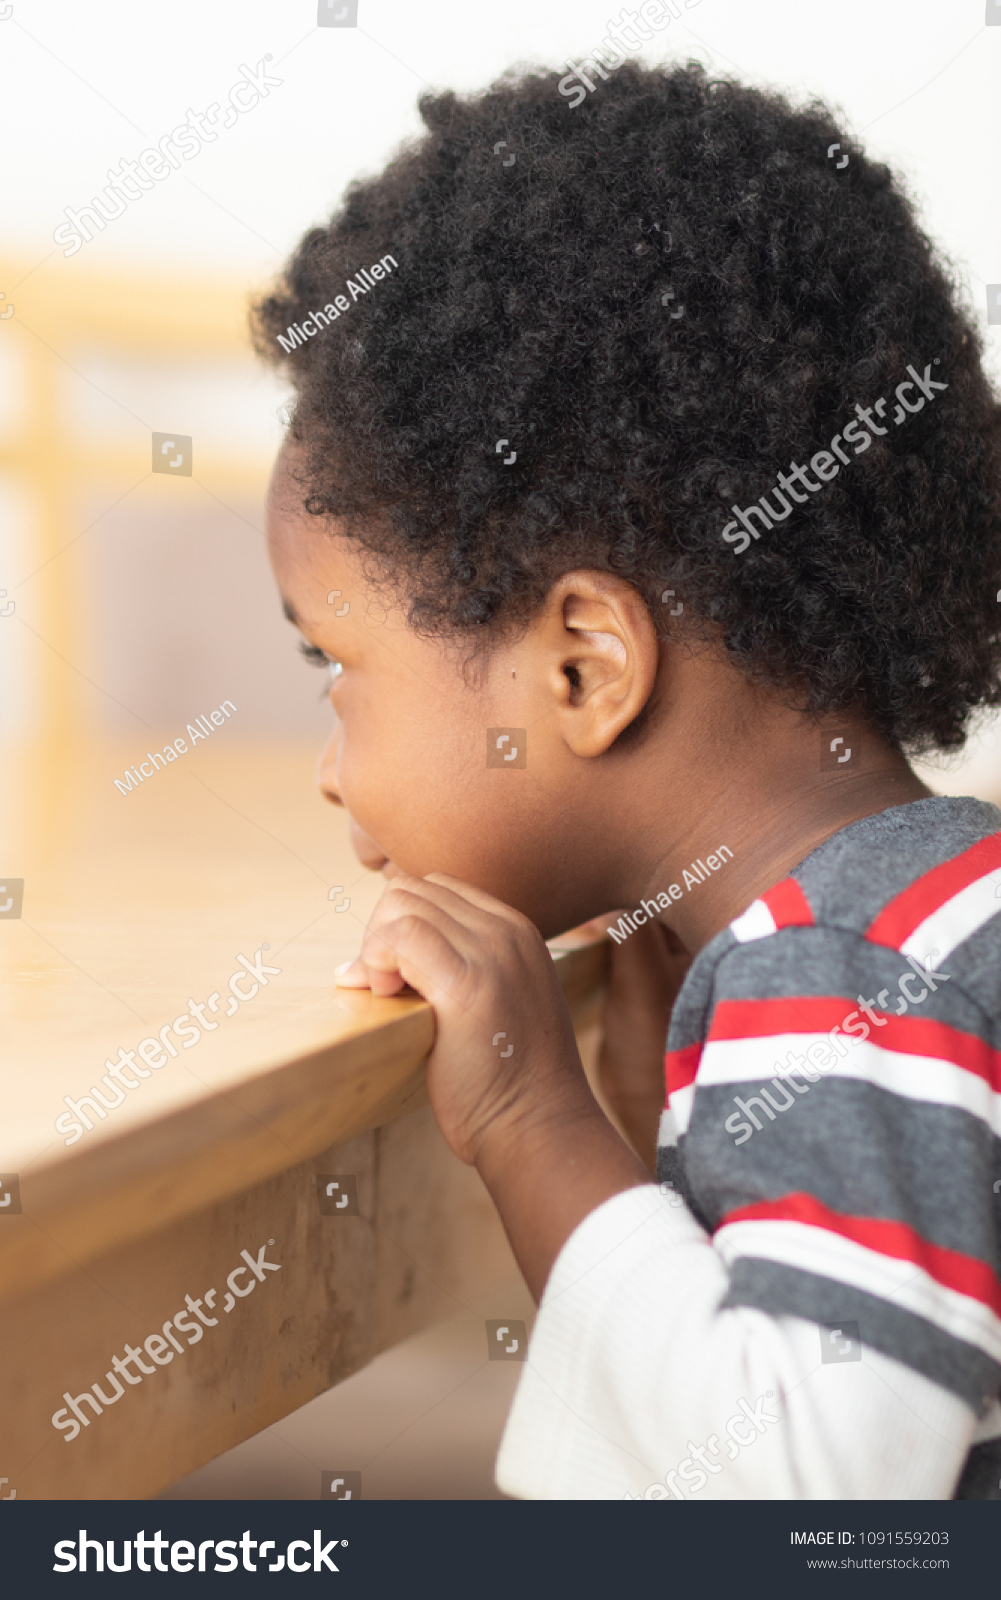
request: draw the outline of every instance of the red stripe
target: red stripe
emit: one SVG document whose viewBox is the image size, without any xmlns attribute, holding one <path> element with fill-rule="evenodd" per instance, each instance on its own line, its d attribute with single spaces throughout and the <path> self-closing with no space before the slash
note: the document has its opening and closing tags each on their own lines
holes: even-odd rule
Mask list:
<svg viewBox="0 0 1001 1600">
<path fill-rule="evenodd" d="M 898 949 L 913 931 L 930 915 L 956 894 L 980 877 L 1001 866 L 1001 832 L 982 840 L 957 856 L 929 870 L 888 903 L 873 921 L 866 933 L 866 938 L 871 942 Z"/>
<path fill-rule="evenodd" d="M 773 1202 L 762 1202 L 740 1208 L 726 1215 L 718 1226 L 722 1227 L 734 1222 L 758 1220 L 798 1222 L 821 1228 L 890 1258 L 909 1261 L 920 1267 L 941 1286 L 976 1300 L 1001 1317 L 1001 1283 L 987 1263 L 931 1243 L 901 1222 L 852 1216 L 830 1210 L 809 1194 L 797 1192 Z"/>
<path fill-rule="evenodd" d="M 793 1034 L 825 1036 L 851 1017 L 855 1030 L 863 1023 L 869 1028 L 869 1039 L 865 1041 L 885 1050 L 941 1060 L 979 1076 L 996 1091 L 1001 1093 L 1001 1054 L 976 1034 L 967 1033 L 932 1018 L 887 1013 L 873 1006 L 874 1016 L 885 1021 L 883 1026 L 871 1023 L 861 1011 L 846 1011 L 846 998 L 839 996 L 802 996 L 777 999 L 721 1001 L 715 1006 L 706 1043 Z M 860 1033 L 841 1030 L 843 1039 L 863 1041 Z"/>
<path fill-rule="evenodd" d="M 851 1002 L 844 995 L 802 996 L 794 995 L 773 998 L 719 1001 L 713 1011 L 707 1041 L 727 1040 L 787 1033 L 826 1033 L 852 1015 Z"/>
<path fill-rule="evenodd" d="M 790 876 L 759 897 L 769 909 L 777 928 L 789 926 L 809 926 L 814 924 L 813 913 L 797 881 Z"/>
<path fill-rule="evenodd" d="M 667 1096 L 687 1087 L 695 1080 L 704 1044 L 700 1041 L 680 1050 L 665 1052 L 665 1080 Z"/>
</svg>

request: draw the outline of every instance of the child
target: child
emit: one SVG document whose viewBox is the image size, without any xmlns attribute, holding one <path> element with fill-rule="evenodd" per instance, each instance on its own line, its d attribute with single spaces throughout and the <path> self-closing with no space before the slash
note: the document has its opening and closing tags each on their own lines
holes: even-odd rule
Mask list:
<svg viewBox="0 0 1001 1600">
<path fill-rule="evenodd" d="M 287 613 L 331 676 L 335 731 L 320 768 L 323 793 L 350 811 L 359 858 L 390 881 L 344 983 L 389 996 L 410 983 L 436 1010 L 428 1089 L 445 1139 L 485 1179 L 540 1311 L 497 1465 L 500 1488 L 520 1498 L 998 1499 L 1001 1470 L 999 1219 L 1001 1098 L 1001 814 L 992 804 L 931 796 L 903 752 L 959 748 L 973 708 L 1000 704 L 1001 409 L 981 369 L 981 340 L 890 172 L 867 159 L 825 111 L 686 70 L 626 64 L 570 112 L 552 72 L 507 78 L 480 96 L 424 96 L 426 134 L 377 177 L 354 183 L 330 225 L 305 234 L 279 290 L 256 308 L 258 348 L 288 364 L 298 400 L 270 493 L 270 552 Z M 639 1153 L 652 1152 L 651 1067 L 671 1013 L 656 1182 L 599 1109 L 585 1080 L 545 940 L 612 908 L 615 934 L 604 1080 Z"/>
</svg>

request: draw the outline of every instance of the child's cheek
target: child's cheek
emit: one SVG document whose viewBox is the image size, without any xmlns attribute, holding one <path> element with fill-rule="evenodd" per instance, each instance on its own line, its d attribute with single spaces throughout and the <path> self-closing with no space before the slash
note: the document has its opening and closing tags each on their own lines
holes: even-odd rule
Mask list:
<svg viewBox="0 0 1001 1600">
<path fill-rule="evenodd" d="M 414 825 L 411 817 L 414 789 L 393 758 L 394 745 L 391 735 L 380 736 L 377 729 L 352 726 L 350 719 L 341 729 L 336 756 L 336 789 L 352 820 L 351 832 L 354 851 L 360 861 L 371 870 L 378 870 L 393 853 L 393 841 L 412 832 Z"/>
</svg>

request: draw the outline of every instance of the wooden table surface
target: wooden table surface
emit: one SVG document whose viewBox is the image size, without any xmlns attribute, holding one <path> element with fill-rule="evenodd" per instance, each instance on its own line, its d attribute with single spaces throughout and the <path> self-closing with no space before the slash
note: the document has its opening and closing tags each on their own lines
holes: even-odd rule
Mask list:
<svg viewBox="0 0 1001 1600">
<path fill-rule="evenodd" d="M 0 1212 L 0 1333 L 6 1353 L 0 1387 L 0 1471 L 23 1497 L 148 1495 L 327 1388 L 397 1339 L 463 1303 L 511 1271 L 511 1256 L 478 1177 L 448 1153 L 427 1108 L 422 1063 L 433 1037 L 432 1011 L 420 1000 L 385 1000 L 334 990 L 333 970 L 354 952 L 383 880 L 361 869 L 350 851 L 345 816 L 319 799 L 314 782 L 315 751 L 301 746 L 241 746 L 219 740 L 122 797 L 111 781 L 137 752 L 110 744 L 79 752 L 55 778 L 39 751 L 21 751 L 14 804 L 9 799 L 2 871 L 25 880 L 22 917 L 0 919 L 2 1018 L 0 1173 L 18 1175 L 21 1214 Z M 50 1423 L 63 1395 L 105 1380 L 112 1356 L 157 1330 L 201 1283 L 221 1287 L 247 1250 L 255 1260 L 268 1239 L 267 1257 L 282 1264 L 202 1342 L 146 1378 L 70 1440 Z M 174 1029 L 168 1035 L 178 1052 L 69 1145 L 53 1124 L 97 1083 L 113 1061 L 217 993 L 212 1028 L 184 1049 Z M 607 951 L 593 944 L 557 958 L 579 1024 L 592 1020 Z M 359 1217 L 319 1214 L 316 1173 L 355 1176 Z M 240 956 L 281 969 L 256 991 Z M 246 997 L 229 1004 L 231 974 Z"/>
</svg>

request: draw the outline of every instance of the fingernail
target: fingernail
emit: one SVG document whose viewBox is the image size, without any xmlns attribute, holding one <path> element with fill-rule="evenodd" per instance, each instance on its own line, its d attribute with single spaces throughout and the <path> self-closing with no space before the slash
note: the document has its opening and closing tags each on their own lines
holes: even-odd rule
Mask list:
<svg viewBox="0 0 1001 1600">
<path fill-rule="evenodd" d="M 335 968 L 335 976 L 338 977 L 343 975 L 349 971 L 354 965 L 354 960 L 350 960 L 343 963 Z"/>
</svg>

